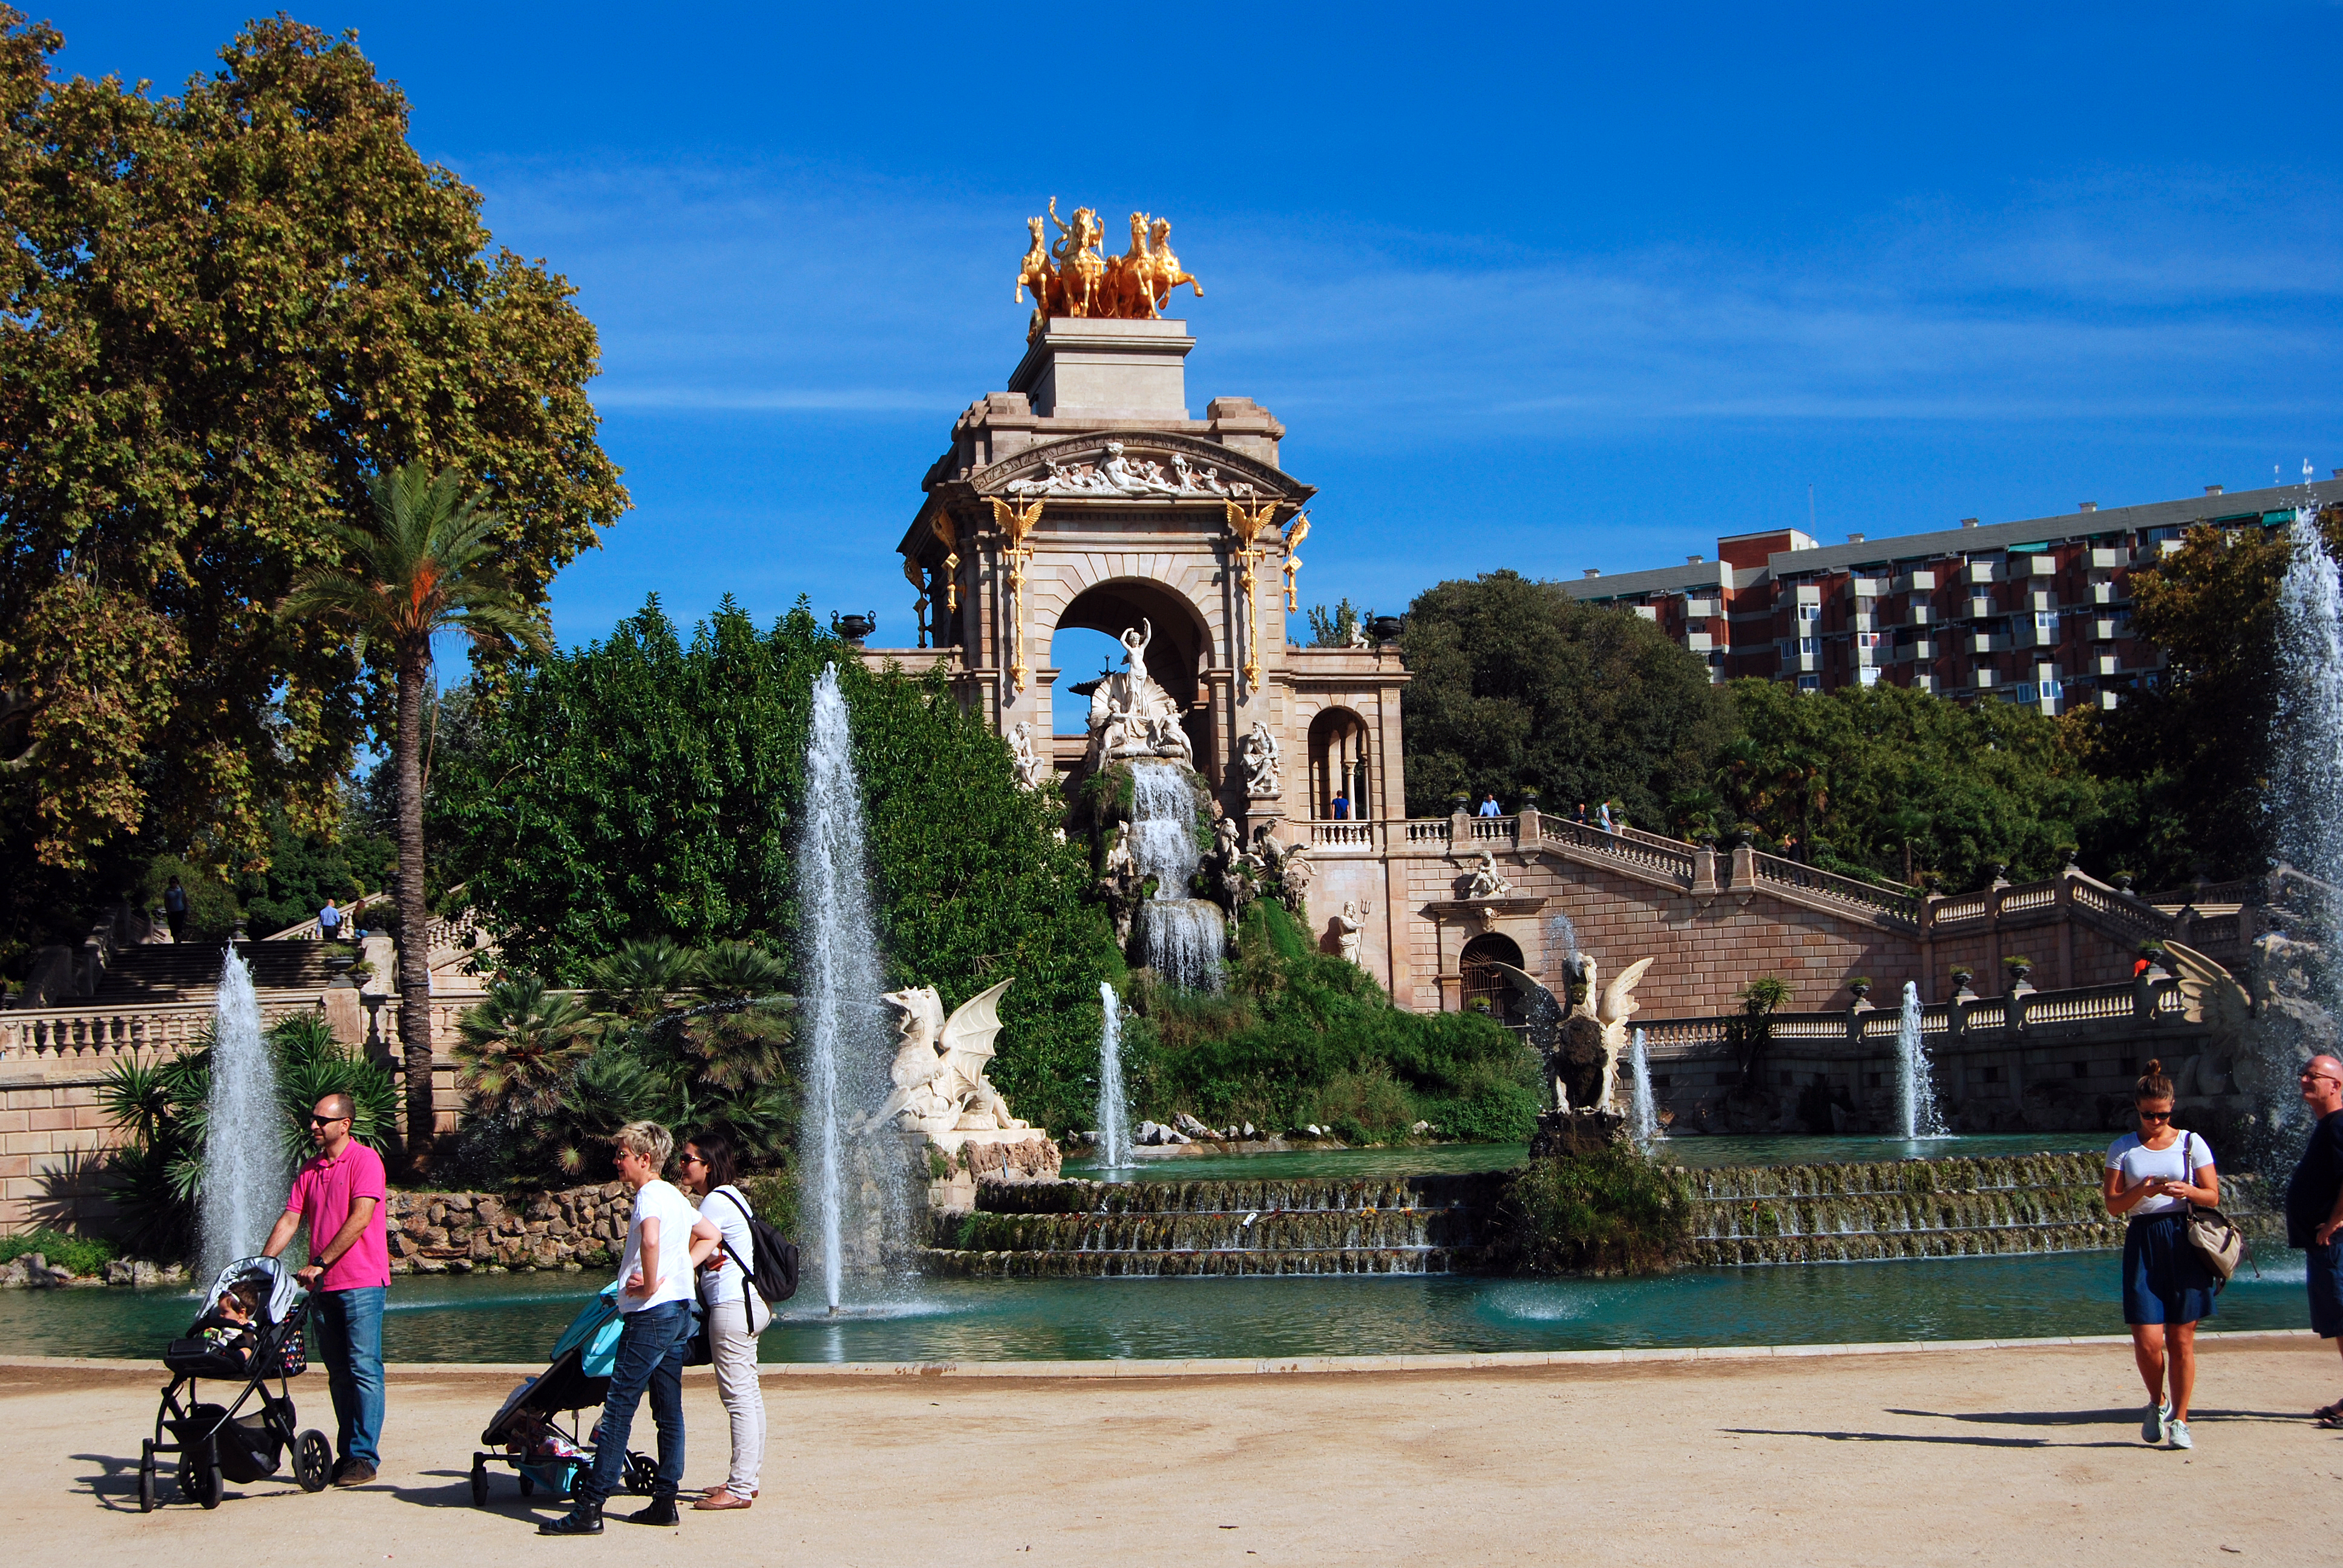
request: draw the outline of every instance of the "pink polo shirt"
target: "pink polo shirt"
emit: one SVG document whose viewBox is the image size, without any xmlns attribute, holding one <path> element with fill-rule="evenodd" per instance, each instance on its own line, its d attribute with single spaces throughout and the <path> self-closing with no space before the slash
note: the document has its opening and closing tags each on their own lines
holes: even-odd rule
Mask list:
<svg viewBox="0 0 2343 1568">
<path fill-rule="evenodd" d="M 324 1272 L 318 1287 L 327 1292 L 388 1286 L 389 1262 L 387 1235 L 387 1173 L 379 1154 L 353 1139 L 337 1159 L 314 1156 L 299 1170 L 287 1201 L 287 1211 L 301 1214 L 308 1229 L 310 1258 L 299 1261 L 303 1266 L 329 1245 L 347 1219 L 355 1199 L 376 1198 L 373 1212 L 354 1244 Z"/>
</svg>

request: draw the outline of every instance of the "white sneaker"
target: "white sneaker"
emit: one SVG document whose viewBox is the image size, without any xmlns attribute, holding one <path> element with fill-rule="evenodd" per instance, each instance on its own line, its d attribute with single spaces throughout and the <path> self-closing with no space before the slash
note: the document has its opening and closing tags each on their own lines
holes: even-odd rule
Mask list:
<svg viewBox="0 0 2343 1568">
<path fill-rule="evenodd" d="M 2169 1420 L 2167 1424 L 2167 1436 L 2170 1448 L 2177 1450 L 2192 1450 L 2193 1444 L 2187 1422 L 2182 1420 Z"/>
<path fill-rule="evenodd" d="M 2151 1403 L 2141 1424 L 2142 1441 L 2152 1445 L 2162 1442 L 2166 1436 L 2166 1423 L 2169 1416 L 2171 1406 L 2164 1403 Z"/>
</svg>

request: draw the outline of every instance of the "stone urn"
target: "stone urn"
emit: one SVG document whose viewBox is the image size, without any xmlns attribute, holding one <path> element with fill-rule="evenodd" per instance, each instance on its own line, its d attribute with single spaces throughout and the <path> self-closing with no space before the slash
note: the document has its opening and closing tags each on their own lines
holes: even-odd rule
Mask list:
<svg viewBox="0 0 2343 1568">
<path fill-rule="evenodd" d="M 1867 1000 L 1873 987 L 1871 981 L 1866 979 L 1859 979 L 1849 982 L 1848 988 L 1854 999 L 1855 1009 L 1861 1010 L 1870 1006 Z"/>
<path fill-rule="evenodd" d="M 1386 643 L 1396 641 L 1402 634 L 1403 624 L 1402 618 L 1392 616 L 1377 616 L 1370 623 L 1371 633 L 1378 642 Z"/>
<path fill-rule="evenodd" d="M 850 645 L 858 647 L 875 631 L 877 623 L 874 613 L 841 616 L 834 611 L 830 620 L 833 633 Z"/>
<path fill-rule="evenodd" d="M 1975 994 L 1973 988 L 1974 971 L 1966 969 L 1956 969 L 1950 972 L 1956 998 L 1973 998 Z"/>
<path fill-rule="evenodd" d="M 2012 990 L 2031 990 L 2030 976 L 2035 966 L 2028 960 L 2011 960 L 2006 965 Z"/>
</svg>

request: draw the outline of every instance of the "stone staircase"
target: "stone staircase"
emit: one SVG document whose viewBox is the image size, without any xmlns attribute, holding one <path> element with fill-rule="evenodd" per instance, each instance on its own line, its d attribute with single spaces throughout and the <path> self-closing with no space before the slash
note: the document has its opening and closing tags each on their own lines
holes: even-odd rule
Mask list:
<svg viewBox="0 0 2343 1568">
<path fill-rule="evenodd" d="M 981 1183 L 973 1213 L 938 1217 L 936 1237 L 924 1260 L 930 1273 L 968 1277 L 1015 1278 L 1447 1274 L 1477 1265 L 1485 1239 L 1485 1222 L 1503 1180 L 1502 1172 L 1373 1180 L 1206 1181 L 1125 1183 L 1081 1181 Z"/>
<path fill-rule="evenodd" d="M 60 999 L 50 1005 L 56 1008 L 99 1009 L 213 1001 L 222 959 L 222 950 L 211 943 L 133 945 L 117 949 L 108 961 L 94 995 Z M 316 991 L 324 989 L 332 976 L 326 960 L 330 953 L 356 957 L 354 948 L 318 941 L 273 940 L 240 942 L 237 950 L 251 970 L 256 990 Z"/>
</svg>

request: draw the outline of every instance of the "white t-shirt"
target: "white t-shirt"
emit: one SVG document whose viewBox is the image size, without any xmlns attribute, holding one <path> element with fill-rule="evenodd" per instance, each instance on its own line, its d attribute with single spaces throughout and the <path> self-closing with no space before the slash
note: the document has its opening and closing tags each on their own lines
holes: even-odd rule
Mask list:
<svg viewBox="0 0 2343 1568">
<path fill-rule="evenodd" d="M 2123 1171 L 2123 1187 L 2129 1188 L 2149 1178 L 2187 1181 L 2195 1185 L 2195 1171 L 2215 1164 L 2212 1150 L 2201 1135 L 2184 1131 L 2164 1150 L 2147 1149 L 2137 1133 L 2127 1133 L 2109 1145 L 2106 1168 Z M 2187 1201 L 2170 1195 L 2145 1198 L 2127 1212 L 2134 1216 L 2180 1211 Z"/>
<path fill-rule="evenodd" d="M 743 1300 L 744 1280 L 742 1270 L 731 1261 L 735 1256 L 752 1272 L 756 1266 L 753 1235 L 748 1221 L 749 1205 L 737 1188 L 728 1185 L 714 1189 L 701 1200 L 699 1212 L 719 1229 L 723 1243 L 710 1253 L 699 1274 L 700 1301 L 707 1308 Z M 754 1327 L 760 1328 L 769 1314 L 751 1286 L 747 1289 Z"/>
<path fill-rule="evenodd" d="M 689 1258 L 692 1230 L 698 1221 L 697 1211 L 676 1186 L 656 1179 L 641 1187 L 636 1194 L 618 1273 L 621 1288 L 617 1300 L 621 1313 L 630 1313 L 667 1302 L 688 1301 L 692 1293 L 692 1271 Z M 653 1218 L 659 1222 L 658 1254 L 660 1274 L 653 1289 L 641 1298 L 628 1294 L 624 1284 L 640 1267 L 643 1223 Z"/>
</svg>

